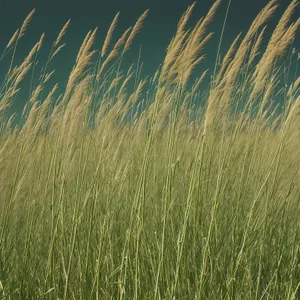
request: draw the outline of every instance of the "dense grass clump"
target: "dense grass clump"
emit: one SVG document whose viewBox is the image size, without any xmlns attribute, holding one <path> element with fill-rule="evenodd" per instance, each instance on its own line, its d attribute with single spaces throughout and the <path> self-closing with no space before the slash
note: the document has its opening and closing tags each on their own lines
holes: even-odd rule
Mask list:
<svg viewBox="0 0 300 300">
<path fill-rule="evenodd" d="M 30 14 L 9 42 L 2 57 L 11 55 L 11 63 L 1 87 L 0 188 L 0 299 L 229 299 L 299 299 L 300 273 L 300 124 L 299 76 L 290 86 L 280 87 L 279 82 L 283 67 L 283 58 L 292 46 L 300 23 L 290 21 L 298 0 L 293 0 L 279 21 L 266 47 L 262 50 L 266 24 L 277 7 L 277 0 L 271 0 L 253 22 L 247 33 L 236 38 L 224 57 L 218 53 L 207 99 L 200 98 L 206 71 L 191 85 L 190 80 L 194 68 L 203 58 L 204 47 L 211 35 L 206 30 L 220 4 L 217 0 L 207 14 L 192 29 L 185 29 L 194 6 L 189 6 L 179 22 L 176 34 L 169 44 L 164 62 L 152 78 L 140 79 L 139 66 L 124 73 L 121 63 L 135 36 L 141 28 L 148 12 L 144 13 L 133 27 L 126 30 L 113 47 L 111 41 L 119 15 L 114 18 L 101 50 L 92 50 L 97 29 L 88 33 L 81 47 L 63 95 L 57 96 L 57 84 L 46 92 L 52 72 L 48 72 L 47 66 L 63 47 L 61 42 L 69 24 L 65 25 L 54 43 L 47 61 L 23 111 L 21 125 L 13 127 L 13 117 L 8 117 L 7 111 L 18 92 L 23 78 L 34 69 L 43 41 L 43 35 L 20 65 L 14 66 L 16 49 L 35 11 Z M 284 108 L 278 113 L 274 94 L 280 94 L 284 99 Z M 297 64 L 299 60 L 293 51 L 289 63 Z M 128 84 L 133 82 L 134 90 L 128 94 Z"/>
</svg>

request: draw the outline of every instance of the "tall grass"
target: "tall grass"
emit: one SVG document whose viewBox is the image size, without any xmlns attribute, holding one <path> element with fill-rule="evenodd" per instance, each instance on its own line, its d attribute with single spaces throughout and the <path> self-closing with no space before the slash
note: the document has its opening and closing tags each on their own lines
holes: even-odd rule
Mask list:
<svg viewBox="0 0 300 300">
<path fill-rule="evenodd" d="M 300 78 L 296 76 L 292 86 L 280 88 L 279 81 L 283 71 L 300 60 L 294 50 L 288 60 L 283 59 L 292 47 L 300 22 L 290 22 L 298 0 L 292 0 L 263 50 L 266 25 L 278 6 L 278 1 L 271 0 L 252 23 L 248 32 L 237 37 L 223 58 L 219 52 L 207 99 L 202 97 L 202 83 L 208 73 L 205 69 L 191 86 L 190 79 L 196 65 L 204 59 L 205 45 L 212 35 L 207 30 L 221 1 L 217 0 L 206 15 L 188 30 L 187 24 L 195 5 L 189 6 L 180 20 L 175 35 L 168 46 L 163 64 L 152 77 L 140 78 L 140 64 L 126 72 L 122 69 L 122 61 L 145 20 L 148 10 L 111 46 L 112 38 L 119 14 L 114 19 L 101 49 L 92 50 L 98 28 L 89 32 L 81 46 L 63 94 L 57 95 L 58 84 L 45 91 L 53 72 L 48 71 L 48 65 L 63 48 L 62 41 L 69 25 L 69 20 L 57 37 L 36 85 L 31 82 L 31 93 L 22 114 L 21 125 L 13 127 L 13 117 L 8 117 L 8 110 L 19 91 L 23 78 L 33 71 L 43 42 L 43 35 L 20 65 L 15 65 L 16 50 L 33 16 L 33 10 L 11 39 L 1 57 L 11 57 L 11 63 L 1 87 L 0 188 L 0 299 L 299 299 L 300 273 L 300 180 L 299 125 L 300 103 L 299 92 Z M 284 97 L 284 109 L 278 113 L 275 98 L 278 93 Z M 134 80 L 134 90 L 129 93 L 128 87 Z"/>
</svg>

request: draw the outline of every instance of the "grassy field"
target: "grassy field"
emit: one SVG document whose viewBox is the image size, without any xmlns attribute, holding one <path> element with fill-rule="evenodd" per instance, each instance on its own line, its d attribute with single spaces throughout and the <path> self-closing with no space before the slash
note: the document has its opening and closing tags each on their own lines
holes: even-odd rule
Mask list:
<svg viewBox="0 0 300 300">
<path fill-rule="evenodd" d="M 190 78 L 197 64 L 204 59 L 205 45 L 212 35 L 206 31 L 221 1 L 217 0 L 206 16 L 193 27 L 186 27 L 194 6 L 188 7 L 179 21 L 177 31 L 169 45 L 163 64 L 152 77 L 141 79 L 139 64 L 128 70 L 122 70 L 121 64 L 136 35 L 142 29 L 148 10 L 111 46 L 111 41 L 119 16 L 114 18 L 101 49 L 92 50 L 97 29 L 88 33 L 80 49 L 63 94 L 57 96 L 57 85 L 49 86 L 49 79 L 52 75 L 47 66 L 62 49 L 62 42 L 69 23 L 62 30 L 54 43 L 38 84 L 34 85 L 22 115 L 22 126 L 12 127 L 13 119 L 8 117 L 8 110 L 20 89 L 23 79 L 33 71 L 43 42 L 43 35 L 20 65 L 15 65 L 15 52 L 33 16 L 34 10 L 10 40 L 1 58 L 10 59 L 11 63 L 1 87 L 0 118 L 0 299 L 177 299 L 300 299 L 300 104 L 300 76 L 289 74 L 295 78 L 291 85 L 281 86 L 279 81 L 284 71 L 299 63 L 299 54 L 292 49 L 300 21 L 292 22 L 291 18 L 299 1 L 293 0 L 280 19 L 269 40 L 265 41 L 265 26 L 276 10 L 279 1 L 270 1 L 253 22 L 249 30 L 236 38 L 223 58 L 218 51 L 206 99 L 202 97 L 206 71 L 191 85 Z M 280 95 L 284 108 L 278 113 L 275 96 Z M 135 90 L 128 92 L 128 85 L 133 83 Z"/>
</svg>

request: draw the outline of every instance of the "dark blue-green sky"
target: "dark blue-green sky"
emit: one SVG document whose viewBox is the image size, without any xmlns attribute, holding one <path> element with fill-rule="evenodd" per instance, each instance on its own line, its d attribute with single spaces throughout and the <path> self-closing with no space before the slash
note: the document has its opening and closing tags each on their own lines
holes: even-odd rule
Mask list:
<svg viewBox="0 0 300 300">
<path fill-rule="evenodd" d="M 126 55 L 124 67 L 136 61 L 140 46 L 142 46 L 142 55 L 141 59 L 144 63 L 143 75 L 152 75 L 164 58 L 165 50 L 175 31 L 179 18 L 185 10 L 195 0 L 112 0 L 106 1 L 96 0 L 0 0 L 0 51 L 2 52 L 15 30 L 20 27 L 23 21 L 32 9 L 36 7 L 36 13 L 24 37 L 18 47 L 16 56 L 17 62 L 21 61 L 39 39 L 40 36 L 44 31 L 46 35 L 42 53 L 41 63 L 46 60 L 52 43 L 67 20 L 71 18 L 71 24 L 64 39 L 67 44 L 66 48 L 57 56 L 50 69 L 56 69 L 57 73 L 50 85 L 58 81 L 61 87 L 66 83 L 68 74 L 73 66 L 79 48 L 88 31 L 98 26 L 98 30 L 95 47 L 101 48 L 104 38 L 112 20 L 118 11 L 120 11 L 119 22 L 113 37 L 117 39 L 128 27 L 133 26 L 137 19 L 146 9 L 150 9 L 148 16 L 141 31 L 136 38 L 130 50 Z M 232 0 L 222 46 L 222 54 L 226 51 L 237 34 L 241 31 L 246 32 L 254 18 L 269 0 Z M 228 0 L 223 1 L 213 21 L 208 30 L 216 33 L 206 47 L 207 59 L 196 68 L 200 71 L 213 66 L 217 51 L 217 42 L 220 37 Z M 196 21 L 206 14 L 209 8 L 215 2 L 212 0 L 198 0 L 189 24 L 194 25 Z M 280 6 L 273 18 L 269 23 L 268 35 L 275 26 L 281 15 L 291 0 L 279 0 Z M 6 63 L 1 61 L 0 73 L 2 79 Z M 294 19 L 300 18 L 299 7 L 294 15 Z M 299 33 L 296 39 L 295 47 L 299 49 Z"/>
</svg>

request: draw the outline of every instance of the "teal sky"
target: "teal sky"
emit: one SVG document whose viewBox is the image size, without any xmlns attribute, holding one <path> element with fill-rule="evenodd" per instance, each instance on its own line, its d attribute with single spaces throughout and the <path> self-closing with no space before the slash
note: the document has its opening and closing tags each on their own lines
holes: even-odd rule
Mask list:
<svg viewBox="0 0 300 300">
<path fill-rule="evenodd" d="M 67 44 L 65 49 L 57 56 L 50 69 L 56 69 L 57 73 L 50 85 L 57 83 L 63 88 L 66 83 L 68 75 L 75 61 L 76 55 L 83 40 L 88 31 L 98 26 L 98 30 L 95 47 L 101 48 L 104 38 L 112 20 L 117 12 L 120 11 L 119 22 L 114 35 L 116 40 L 129 26 L 133 26 L 137 19 L 146 9 L 150 9 L 148 16 L 140 33 L 139 33 L 125 59 L 124 68 L 136 61 L 140 47 L 142 47 L 142 55 L 141 59 L 144 63 L 143 76 L 154 74 L 159 64 L 163 62 L 165 50 L 175 31 L 179 18 L 185 10 L 195 0 L 111 0 L 107 1 L 95 0 L 0 0 L 0 41 L 1 53 L 14 32 L 21 24 L 31 10 L 36 7 L 36 13 L 26 33 L 19 46 L 16 55 L 16 60 L 19 64 L 39 38 L 44 31 L 46 35 L 40 59 L 41 65 L 45 62 L 52 44 L 60 30 L 69 18 L 72 21 L 64 40 Z M 246 32 L 254 18 L 269 0 L 232 0 L 222 46 L 222 54 L 226 51 L 237 34 L 241 31 Z M 213 22 L 208 29 L 216 34 L 207 45 L 204 51 L 207 55 L 207 59 L 196 68 L 200 72 L 208 68 L 212 68 L 216 57 L 218 42 L 220 37 L 228 0 L 223 0 Z M 214 2 L 213 0 L 198 0 L 189 24 L 192 25 L 205 14 Z M 273 18 L 269 23 L 269 34 L 275 26 L 281 15 L 291 0 L 279 0 L 280 6 Z M 0 71 L 1 81 L 10 57 L 1 61 Z M 300 17 L 299 6 L 294 15 L 294 20 Z M 296 38 L 295 47 L 299 50 L 299 33 Z"/>
</svg>

